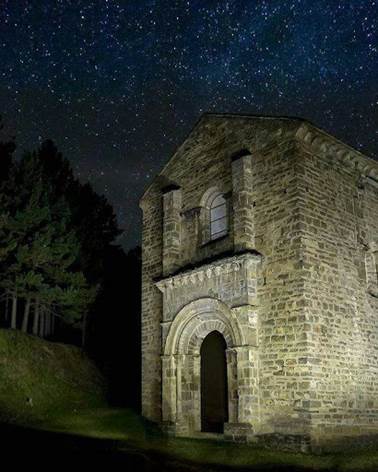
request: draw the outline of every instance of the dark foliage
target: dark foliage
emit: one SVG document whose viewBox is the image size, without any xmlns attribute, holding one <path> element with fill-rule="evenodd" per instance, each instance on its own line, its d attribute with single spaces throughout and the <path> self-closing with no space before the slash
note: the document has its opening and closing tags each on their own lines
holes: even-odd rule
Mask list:
<svg viewBox="0 0 378 472">
<path fill-rule="evenodd" d="M 113 209 L 104 196 L 97 194 L 89 183 L 82 184 L 74 177 L 70 163 L 57 149 L 51 140 L 47 140 L 41 146 L 38 152 L 38 158 L 41 162 L 43 174 L 51 183 L 56 201 L 57 201 L 63 194 L 70 208 L 71 214 L 71 222 L 81 243 L 80 265 L 90 283 L 101 281 L 103 272 L 103 265 L 106 249 L 122 231 L 118 227 L 115 214 Z"/>
<path fill-rule="evenodd" d="M 9 175 L 12 164 L 12 157 L 16 147 L 14 140 L 0 140 L 0 185 L 3 186 L 5 182 L 9 179 Z M 3 126 L 1 115 L 0 117 L 0 132 L 2 132 L 4 125 Z M 0 204 L 2 203 L 2 199 L 0 194 Z"/>
<path fill-rule="evenodd" d="M 9 171 L 11 166 L 13 152 L 14 152 L 16 148 L 15 143 L 12 139 L 8 141 L 0 141 L 0 183 L 7 179 L 9 175 Z M 0 117 L 0 131 L 2 131 L 3 127 L 1 116 Z"/>
<path fill-rule="evenodd" d="M 12 142 L 0 142 L 0 167 L 3 171 L 0 180 L 0 243 L 1 299 L 4 305 L 2 318 L 6 325 L 45 337 L 54 336 L 63 341 L 79 341 L 72 327 L 81 328 L 83 335 L 81 341 L 84 346 L 88 312 L 104 282 L 103 278 L 105 254 L 110 245 L 120 233 L 112 207 L 103 196 L 97 195 L 89 184 L 82 184 L 75 178 L 69 161 L 59 153 L 53 142 L 49 140 L 44 142 L 37 151 L 26 153 L 19 162 L 11 158 L 16 145 Z"/>
<path fill-rule="evenodd" d="M 2 285 L 0 323 L 62 342 L 83 345 L 101 368 L 109 383 L 109 401 L 115 405 L 127 405 L 140 410 L 140 330 L 141 256 L 140 248 L 136 248 L 127 254 L 113 242 L 121 232 L 118 227 L 113 209 L 104 196 L 98 195 L 88 183 L 82 184 L 74 176 L 69 160 L 61 155 L 52 141 L 47 140 L 36 151 L 25 154 L 20 161 L 11 160 L 15 147 L 14 142 L 0 142 L 0 206 L 7 217 L 0 226 L 0 264 L 3 275 L 9 273 L 10 266 L 17 277 L 17 286 L 15 291 L 11 276 L 8 286 Z M 52 310 L 63 316 L 54 316 L 54 330 L 47 331 L 39 328 L 48 315 L 51 323 Z M 21 235 L 16 243 L 13 236 L 15 227 Z M 97 293 L 88 304 L 91 293 Z M 22 259 L 18 254 L 22 246 Z M 16 307 L 17 313 L 12 312 L 12 307 Z"/>
<path fill-rule="evenodd" d="M 141 251 L 140 247 L 131 250 L 126 254 L 119 246 L 109 246 L 104 261 L 104 282 L 102 290 L 97 299 L 92 311 L 88 328 L 87 345 L 90 354 L 101 368 L 108 381 L 109 389 L 108 396 L 111 403 L 118 406 L 129 406 L 140 411 L 140 388 L 141 352 L 140 341 L 141 257 Z"/>
</svg>

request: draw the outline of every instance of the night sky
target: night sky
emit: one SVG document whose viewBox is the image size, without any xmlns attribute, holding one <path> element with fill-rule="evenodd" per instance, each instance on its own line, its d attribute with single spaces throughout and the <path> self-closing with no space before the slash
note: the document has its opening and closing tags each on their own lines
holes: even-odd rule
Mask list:
<svg viewBox="0 0 378 472">
<path fill-rule="evenodd" d="M 115 208 L 120 225 L 126 231 L 120 240 L 126 249 L 140 241 L 140 212 L 137 201 L 144 189 L 205 111 L 302 116 L 372 157 L 378 156 L 377 111 L 378 105 L 377 2 L 369 0 L 278 0 L 211 1 L 207 0 L 170 1 L 60 0 L 0 0 L 0 110 L 6 126 L 6 134 L 15 136 L 19 153 L 37 147 L 42 140 L 50 137 L 72 162 L 77 175 L 84 181 L 89 180 L 98 192 L 104 193 Z"/>
</svg>

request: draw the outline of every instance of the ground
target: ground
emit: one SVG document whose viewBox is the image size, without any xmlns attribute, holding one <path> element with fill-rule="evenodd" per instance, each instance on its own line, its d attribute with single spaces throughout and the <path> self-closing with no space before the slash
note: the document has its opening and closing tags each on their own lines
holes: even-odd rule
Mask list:
<svg viewBox="0 0 378 472">
<path fill-rule="evenodd" d="M 248 470 L 301 471 L 378 471 L 378 450 L 360 453 L 349 453 L 319 456 L 268 451 L 255 446 L 229 443 L 212 440 L 204 440 L 169 438 L 162 436 L 155 425 L 146 421 L 130 409 L 113 409 L 106 404 L 102 379 L 94 366 L 77 348 L 48 342 L 14 331 L 0 330 L 0 413 L 1 417 L 0 432 L 2 457 L 11 452 L 14 461 L 26 457 L 31 464 L 35 458 L 38 464 L 69 461 L 76 464 L 81 458 L 87 463 L 92 460 L 98 465 L 105 464 L 110 471 L 109 466 L 116 464 L 127 470 L 197 471 L 230 470 L 237 472 Z"/>
<path fill-rule="evenodd" d="M 0 421 L 20 425 L 37 425 L 41 422 L 52 421 L 54 417 L 59 417 L 78 411 L 84 408 L 106 406 L 104 381 L 95 366 L 83 353 L 79 348 L 62 344 L 48 342 L 34 336 L 24 334 L 18 331 L 0 329 Z"/>
<path fill-rule="evenodd" d="M 300 454 L 269 451 L 249 445 L 226 443 L 221 441 L 174 438 L 167 438 L 160 435 L 156 427 L 144 421 L 139 415 L 128 409 L 93 409 L 69 416 L 62 417 L 53 424 L 45 424 L 43 429 L 88 438 L 100 439 L 113 442 L 107 444 L 112 452 L 116 451 L 127 454 L 138 454 L 146 458 L 155 459 L 159 465 L 165 464 L 167 470 L 171 470 L 170 463 L 175 470 L 178 463 L 183 470 L 187 467 L 196 470 L 242 470 L 276 470 L 341 471 L 378 471 L 378 450 L 358 453 L 348 453 L 318 456 L 305 454 Z"/>
</svg>

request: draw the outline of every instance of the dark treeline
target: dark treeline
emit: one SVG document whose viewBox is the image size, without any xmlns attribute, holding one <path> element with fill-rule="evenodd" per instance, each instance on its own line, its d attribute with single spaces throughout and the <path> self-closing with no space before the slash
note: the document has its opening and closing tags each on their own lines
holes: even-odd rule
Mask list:
<svg viewBox="0 0 378 472">
<path fill-rule="evenodd" d="M 138 384 L 139 360 L 139 347 L 140 251 L 136 249 L 127 255 L 114 242 L 120 233 L 113 208 L 104 197 L 97 194 L 88 183 L 84 184 L 74 177 L 70 162 L 60 154 L 52 141 L 46 141 L 35 151 L 25 153 L 19 161 L 14 158 L 15 144 L 12 140 L 0 140 L 0 326 L 16 329 L 50 339 L 84 345 L 100 365 L 110 381 L 110 394 L 118 404 L 138 403 L 135 393 L 130 397 L 129 391 L 122 387 L 125 378 L 134 377 Z"/>
<path fill-rule="evenodd" d="M 105 257 L 104 272 L 104 286 L 95 303 L 93 312 L 89 318 L 87 342 L 87 350 L 101 368 L 108 380 L 109 401 L 114 405 L 122 406 L 126 404 L 140 411 L 141 355 L 140 351 L 141 347 L 140 339 L 141 331 L 140 321 L 141 299 L 141 251 L 139 246 L 125 254 L 120 247 L 110 246 Z"/>
</svg>

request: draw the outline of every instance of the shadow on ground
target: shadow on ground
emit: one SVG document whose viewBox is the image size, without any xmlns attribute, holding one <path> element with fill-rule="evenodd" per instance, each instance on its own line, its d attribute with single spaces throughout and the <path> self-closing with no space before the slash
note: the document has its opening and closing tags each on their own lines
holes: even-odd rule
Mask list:
<svg viewBox="0 0 378 472">
<path fill-rule="evenodd" d="M 39 470 L 44 470 L 45 467 L 52 468 L 66 466 L 93 466 L 98 470 L 104 469 L 109 470 L 120 470 L 147 471 L 152 472 L 159 471 L 176 472 L 235 471 L 241 472 L 248 471 L 305 472 L 313 469 L 272 465 L 256 468 L 230 467 L 201 465 L 177 460 L 169 456 L 151 451 L 146 451 L 128 446 L 124 441 L 83 437 L 69 434 L 48 432 L 7 425 L 0 425 L 1 452 L 2 460 L 15 467 L 22 463 L 31 466 L 38 466 Z"/>
</svg>

